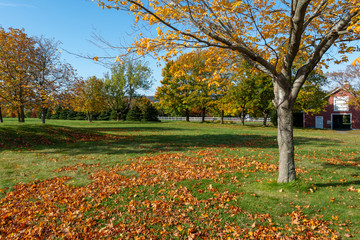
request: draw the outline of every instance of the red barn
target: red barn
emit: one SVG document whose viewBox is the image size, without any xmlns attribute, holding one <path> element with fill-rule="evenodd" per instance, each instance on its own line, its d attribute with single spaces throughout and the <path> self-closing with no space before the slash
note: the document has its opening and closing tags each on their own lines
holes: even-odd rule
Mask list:
<svg viewBox="0 0 360 240">
<path fill-rule="evenodd" d="M 360 129 L 360 107 L 356 108 L 348 103 L 354 96 L 345 89 L 347 88 L 337 88 L 329 94 L 329 103 L 321 113 L 309 115 L 310 114 L 305 114 L 305 127 L 312 128 L 338 129 L 341 130 Z"/>
</svg>

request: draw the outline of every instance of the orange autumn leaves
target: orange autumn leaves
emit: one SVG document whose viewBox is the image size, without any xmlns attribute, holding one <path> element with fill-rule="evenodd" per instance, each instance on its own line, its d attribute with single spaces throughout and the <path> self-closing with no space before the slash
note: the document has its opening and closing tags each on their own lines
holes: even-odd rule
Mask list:
<svg viewBox="0 0 360 240">
<path fill-rule="evenodd" d="M 190 239 L 207 238 L 240 238 L 247 239 L 286 238 L 338 238 L 337 232 L 329 228 L 330 223 L 320 219 L 307 217 L 299 207 L 286 217 L 291 218 L 291 223 L 284 226 L 277 224 L 269 214 L 255 214 L 238 207 L 236 203 L 243 200 L 244 192 L 221 190 L 216 183 L 221 182 L 223 177 L 228 173 L 266 171 L 272 173 L 277 171 L 276 165 L 261 163 L 249 157 L 233 158 L 235 157 L 220 158 L 216 155 L 224 151 L 210 149 L 191 152 L 187 154 L 171 153 L 139 157 L 127 164 L 97 171 L 90 176 L 92 183 L 80 187 L 72 186 L 69 177 L 55 178 L 17 186 L 0 201 L 0 236 L 9 239 L 51 238 L 80 239 L 118 238 L 122 239 L 151 238 L 186 238 Z M 62 172 L 93 168 L 93 165 L 79 164 L 58 169 Z M 230 220 L 240 215 L 252 224 L 241 225 Z M 184 181 L 194 181 L 191 189 L 183 185 Z M 242 184 L 241 180 L 233 178 L 234 184 Z M 200 184 L 206 184 L 206 188 L 201 188 Z M 222 219 L 225 213 L 227 220 Z M 212 184 L 205 182 L 212 180 Z"/>
</svg>

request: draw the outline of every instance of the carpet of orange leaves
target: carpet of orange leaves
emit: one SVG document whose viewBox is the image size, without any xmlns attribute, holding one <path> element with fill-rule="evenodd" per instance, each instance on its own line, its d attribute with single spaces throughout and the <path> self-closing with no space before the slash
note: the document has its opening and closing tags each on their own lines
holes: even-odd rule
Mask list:
<svg viewBox="0 0 360 240">
<path fill-rule="evenodd" d="M 227 238 L 254 239 L 338 239 L 338 233 L 329 228 L 330 223 L 321 219 L 311 218 L 303 214 L 301 208 L 295 208 L 293 212 L 287 216 L 291 222 L 284 226 L 274 222 L 273 217 L 268 214 L 255 214 L 244 210 L 237 206 L 236 201 L 242 201 L 243 192 L 235 192 L 221 191 L 209 184 L 206 190 L 210 195 L 206 198 L 196 198 L 194 193 L 186 187 L 180 184 L 183 180 L 202 179 L 211 179 L 218 182 L 224 174 L 242 171 L 254 172 L 258 171 L 277 172 L 277 165 L 262 163 L 248 157 L 234 158 L 219 158 L 215 155 L 221 150 L 217 149 L 196 152 L 190 156 L 179 153 L 170 153 L 140 157 L 126 165 L 120 165 L 107 170 L 99 170 L 91 175 L 92 182 L 85 186 L 73 186 L 69 184 L 70 177 L 56 178 L 15 186 L 13 191 L 9 192 L 0 202 L 0 239 L 112 239 L 116 238 L 125 239 L 157 239 L 161 238 L 202 239 L 223 239 Z M 220 212 L 230 218 L 241 215 L 255 223 L 249 226 L 239 225 L 229 220 L 222 219 Z M 58 171 L 73 171 L 74 169 L 92 167 L 82 164 L 58 169 Z M 143 187 L 148 187 L 150 192 L 146 196 L 152 195 L 157 197 L 138 197 L 145 191 Z M 111 199 L 112 206 L 103 203 Z"/>
</svg>

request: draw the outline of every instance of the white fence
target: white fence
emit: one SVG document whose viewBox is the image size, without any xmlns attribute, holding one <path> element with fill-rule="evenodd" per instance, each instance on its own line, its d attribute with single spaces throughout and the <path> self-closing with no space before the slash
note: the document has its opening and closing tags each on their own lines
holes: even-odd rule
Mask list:
<svg viewBox="0 0 360 240">
<path fill-rule="evenodd" d="M 186 117 L 166 117 L 158 116 L 159 120 L 178 121 L 186 121 Z M 230 121 L 237 122 L 241 122 L 241 119 L 238 117 L 224 117 L 224 121 Z M 263 118 L 245 118 L 245 121 L 248 122 L 262 122 L 263 120 Z M 205 117 L 205 121 L 219 121 L 222 119 L 219 117 Z M 191 117 L 189 118 L 190 122 L 200 122 L 202 121 L 202 117 Z M 270 119 L 267 120 L 270 121 Z"/>
</svg>

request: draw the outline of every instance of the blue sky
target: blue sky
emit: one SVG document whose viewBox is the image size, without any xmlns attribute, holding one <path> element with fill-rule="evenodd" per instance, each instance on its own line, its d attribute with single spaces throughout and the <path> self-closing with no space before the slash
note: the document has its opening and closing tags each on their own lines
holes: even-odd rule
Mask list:
<svg viewBox="0 0 360 240">
<path fill-rule="evenodd" d="M 133 24 L 133 16 L 126 12 L 107 9 L 103 10 L 90 0 L 0 0 L 0 25 L 4 28 L 12 27 L 15 28 L 24 28 L 26 33 L 31 36 L 43 36 L 47 38 L 52 38 L 62 42 L 61 48 L 73 53 L 92 56 L 104 56 L 104 52 L 99 48 L 90 42 L 92 34 L 95 30 L 107 40 L 115 44 L 126 41 L 130 44 L 134 37 L 132 28 Z M 107 70 L 106 68 L 90 60 L 82 58 L 63 52 L 63 58 L 77 70 L 79 75 L 85 78 L 92 76 L 102 77 Z M 161 78 L 161 67 L 157 67 L 157 62 L 151 58 L 148 62 L 153 71 L 154 85 L 151 90 L 143 93 L 147 95 L 153 95 L 157 86 L 159 86 Z M 341 69 L 345 69 L 346 63 L 339 65 L 330 65 L 330 71 Z M 356 53 L 349 57 L 350 62 L 354 60 L 360 53 Z M 116 52 L 110 52 L 115 56 L 119 53 Z"/>
<path fill-rule="evenodd" d="M 9 27 L 18 28 L 24 28 L 26 33 L 30 36 L 43 36 L 47 38 L 52 38 L 62 42 L 61 47 L 72 53 L 94 56 L 105 56 L 104 52 L 89 41 L 93 40 L 92 33 L 96 31 L 102 35 L 105 39 L 113 43 L 117 43 L 126 41 L 130 43 L 134 37 L 132 34 L 133 17 L 126 12 L 107 9 L 103 10 L 90 0 L 0 0 L 0 25 L 5 29 Z M 103 74 L 108 70 L 104 67 L 90 60 L 77 57 L 69 54 L 63 51 L 62 55 L 66 62 L 70 63 L 77 70 L 79 75 L 85 78 L 92 76 L 103 77 Z M 152 89 L 144 94 L 153 95 L 161 79 L 161 67 L 157 68 L 157 62 L 151 58 L 147 60 L 153 71 L 154 85 Z M 112 51 L 113 57 L 120 53 Z"/>
</svg>

